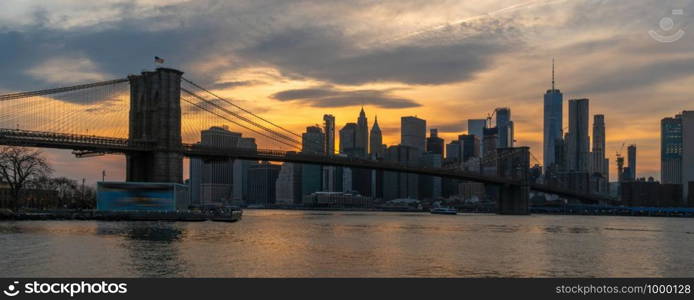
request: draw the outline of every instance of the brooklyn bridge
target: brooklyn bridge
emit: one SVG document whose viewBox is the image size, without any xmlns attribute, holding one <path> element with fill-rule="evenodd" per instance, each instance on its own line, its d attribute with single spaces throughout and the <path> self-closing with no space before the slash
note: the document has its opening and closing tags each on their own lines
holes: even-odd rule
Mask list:
<svg viewBox="0 0 694 300">
<path fill-rule="evenodd" d="M 207 160 L 242 160 L 285 162 L 380 170 L 450 178 L 499 186 L 499 213 L 527 213 L 529 190 L 556 195 L 589 203 L 596 203 L 607 200 L 601 195 L 585 194 L 562 188 L 528 182 L 529 151 L 527 147 L 500 149 L 492 159 L 497 169 L 495 176 L 456 169 L 432 168 L 385 161 L 301 152 L 301 136 L 272 121 L 262 117 L 241 106 L 241 102 L 222 97 L 183 76 L 183 71 L 167 68 L 153 70 L 119 79 L 65 87 L 0 95 L 0 145 L 5 145 L 72 150 L 79 157 L 107 154 L 121 154 L 126 156 L 126 182 L 164 182 L 181 183 L 183 178 L 183 157 L 197 157 Z M 241 127 L 266 144 L 276 145 L 276 149 L 222 148 L 199 144 L 199 132 L 209 127 L 229 123 Z"/>
</svg>

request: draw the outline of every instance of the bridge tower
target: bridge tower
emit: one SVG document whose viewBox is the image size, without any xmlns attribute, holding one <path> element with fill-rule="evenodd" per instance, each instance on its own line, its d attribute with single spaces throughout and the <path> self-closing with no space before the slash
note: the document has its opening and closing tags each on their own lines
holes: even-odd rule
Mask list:
<svg viewBox="0 0 694 300">
<path fill-rule="evenodd" d="M 183 172 L 182 168 L 183 157 L 180 151 L 182 146 L 181 133 L 181 126 L 180 85 L 183 72 L 174 69 L 164 68 L 159 68 L 155 71 L 146 71 L 138 75 L 132 75 L 128 77 L 130 84 L 129 143 L 146 143 L 152 150 L 147 152 L 133 153 L 127 154 L 126 163 L 126 181 L 133 182 L 166 182 L 181 183 Z"/>
<path fill-rule="evenodd" d="M 500 187 L 499 197 L 497 201 L 498 214 L 515 215 L 525 215 L 529 214 L 529 190 L 528 178 L 530 157 L 528 147 L 519 147 L 515 148 L 505 148 L 497 149 L 497 176 L 519 180 L 521 185 L 505 185 Z"/>
</svg>

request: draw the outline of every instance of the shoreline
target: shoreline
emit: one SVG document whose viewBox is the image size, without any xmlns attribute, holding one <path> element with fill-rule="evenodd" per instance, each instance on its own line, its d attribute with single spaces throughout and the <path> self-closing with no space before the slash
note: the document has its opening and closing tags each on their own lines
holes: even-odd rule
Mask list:
<svg viewBox="0 0 694 300">
<path fill-rule="evenodd" d="M 207 214 L 200 212 L 187 211 L 175 212 L 161 212 L 153 211 L 149 212 L 143 211 L 139 212 L 129 211 L 116 212 L 112 211 L 110 212 L 91 210 L 69 210 L 53 211 L 48 210 L 44 211 L 34 211 L 28 212 L 6 213 L 0 214 L 0 221 L 82 221 L 149 221 L 192 222 L 217 221 L 222 222 L 235 222 L 242 219 L 242 210 L 237 210 L 223 214 Z"/>
<path fill-rule="evenodd" d="M 0 221 L 55 221 L 64 220 L 69 221 L 73 220 L 98 221 L 156 221 L 189 222 L 217 221 L 234 222 L 241 220 L 242 216 L 242 210 L 236 210 L 229 214 L 221 215 L 212 215 L 191 211 L 169 212 L 108 212 L 92 210 L 36 210 L 38 211 L 10 212 L 0 212 Z M 674 218 L 694 218 L 694 210 L 688 209 L 631 208 L 623 207 L 598 208 L 590 209 L 570 207 L 530 207 L 530 215 L 556 215 L 579 216 L 661 217 Z M 246 209 L 257 210 L 290 210 L 316 212 L 381 212 L 404 213 L 431 213 L 427 210 L 423 210 L 399 208 L 337 208 L 305 207 L 255 207 Z M 493 209 L 477 209 L 466 208 L 457 210 L 460 214 L 497 214 Z"/>
</svg>

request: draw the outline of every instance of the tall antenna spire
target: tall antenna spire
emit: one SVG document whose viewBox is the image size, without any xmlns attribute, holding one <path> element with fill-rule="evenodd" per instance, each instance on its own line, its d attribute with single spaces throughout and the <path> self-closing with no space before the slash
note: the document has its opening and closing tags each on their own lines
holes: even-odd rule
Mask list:
<svg viewBox="0 0 694 300">
<path fill-rule="evenodd" d="M 555 89 L 555 60 L 553 57 L 552 62 L 552 91 L 556 90 Z"/>
</svg>

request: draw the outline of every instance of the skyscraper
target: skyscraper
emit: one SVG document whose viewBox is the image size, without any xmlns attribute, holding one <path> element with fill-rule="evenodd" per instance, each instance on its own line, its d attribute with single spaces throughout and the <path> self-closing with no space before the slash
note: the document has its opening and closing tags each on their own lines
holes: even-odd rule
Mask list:
<svg viewBox="0 0 694 300">
<path fill-rule="evenodd" d="M 240 160 L 238 159 L 234 161 L 233 169 L 234 167 L 234 174 L 233 197 L 235 205 L 239 205 L 248 199 L 248 176 L 249 168 L 257 163 L 256 161 Z M 237 148 L 257 150 L 257 145 L 254 138 L 245 137 L 241 137 L 238 142 Z"/>
<path fill-rule="evenodd" d="M 356 155 L 357 151 L 356 145 L 357 143 L 357 136 L 358 127 L 356 123 L 347 123 L 339 132 L 340 136 L 339 153 L 346 154 L 350 156 Z"/>
<path fill-rule="evenodd" d="M 679 114 L 672 118 L 668 117 L 661 120 L 661 182 L 664 184 L 682 184 L 682 152 L 683 148 L 682 131 L 682 116 Z"/>
<path fill-rule="evenodd" d="M 508 148 L 513 147 L 514 139 L 514 132 L 513 123 L 511 120 L 511 112 L 510 108 L 498 108 L 495 110 L 496 118 L 496 126 L 498 130 L 498 141 L 497 148 Z"/>
<path fill-rule="evenodd" d="M 304 164 L 302 167 L 302 195 L 310 194 L 322 190 L 322 170 L 320 165 L 314 165 Z M 322 154 L 324 150 L 323 142 L 325 141 L 325 136 L 320 127 L 314 126 L 308 126 L 306 132 L 302 134 L 302 153 Z"/>
<path fill-rule="evenodd" d="M 690 182 L 694 182 L 694 111 L 683 111 L 681 115 L 682 123 L 682 175 L 684 199 L 690 199 L 694 197 L 689 197 L 689 189 L 691 186 Z M 690 205 L 694 204 L 690 201 Z"/>
<path fill-rule="evenodd" d="M 437 154 L 441 156 L 443 156 L 444 146 L 444 141 L 442 138 L 438 137 L 438 130 L 436 129 L 430 129 L 430 137 L 426 139 L 426 151 L 429 153 Z"/>
<path fill-rule="evenodd" d="M 458 140 L 460 144 L 461 154 L 461 162 L 465 162 L 474 157 L 480 157 L 480 139 L 474 135 L 469 134 L 467 135 L 459 135 Z"/>
<path fill-rule="evenodd" d="M 324 150 L 324 146 L 325 136 L 320 127 L 316 126 L 310 126 L 306 128 L 306 132 L 302 134 L 302 153 L 322 154 Z"/>
<path fill-rule="evenodd" d="M 250 167 L 248 173 L 248 199 L 247 203 L 252 204 L 271 205 L 276 203 L 276 183 L 281 167 L 280 165 L 275 165 L 267 162 L 263 162 Z"/>
<path fill-rule="evenodd" d="M 453 140 L 448 145 L 447 143 L 445 147 L 446 151 L 446 161 L 451 163 L 456 162 L 461 162 L 462 150 L 459 140 Z"/>
<path fill-rule="evenodd" d="M 609 192 L 609 160 L 605 158 L 606 135 L 605 134 L 605 124 L 604 115 L 599 114 L 594 115 L 593 126 L 593 137 L 591 163 L 591 173 L 595 174 L 599 174 L 599 179 L 597 181 L 593 191 L 600 193 L 605 193 Z"/>
<path fill-rule="evenodd" d="M 211 206 L 209 205 L 220 206 L 233 200 L 234 170 L 234 160 L 204 162 L 196 157 L 190 160 L 191 183 L 192 199 L 198 199 L 200 205 Z M 199 144 L 224 148 L 230 148 L 237 147 L 242 133 L 233 132 L 229 131 L 227 126 L 214 126 L 206 130 L 201 131 L 201 140 Z"/>
<path fill-rule="evenodd" d="M 569 171 L 580 172 L 589 172 L 589 141 L 590 139 L 588 135 L 589 129 L 589 99 L 573 99 L 569 101 L 569 131 L 567 137 L 567 147 L 568 153 L 567 157 L 568 165 L 567 167 Z"/>
<path fill-rule="evenodd" d="M 276 181 L 276 203 L 281 204 L 298 204 L 302 203 L 302 165 L 293 163 L 284 163 L 281 168 Z"/>
<path fill-rule="evenodd" d="M 326 114 L 323 116 L 324 124 L 324 137 L 325 135 L 324 148 L 325 146 L 324 153 L 327 155 L 331 156 L 335 155 L 335 117 L 332 115 Z M 322 191 L 326 191 L 331 192 L 335 191 L 336 187 L 335 185 L 336 181 L 335 177 L 338 169 L 334 166 L 323 166 L 322 171 Z"/>
<path fill-rule="evenodd" d="M 491 128 L 485 128 L 484 131 L 482 144 L 484 149 L 484 153 L 482 153 L 482 157 L 492 157 L 496 155 L 496 146 L 498 143 L 498 127 L 493 127 Z"/>
<path fill-rule="evenodd" d="M 385 171 L 384 173 L 383 194 L 384 200 L 389 200 L 401 198 L 405 198 L 416 199 L 419 194 L 419 185 L 418 176 L 414 174 Z M 390 146 L 386 151 L 385 160 L 391 162 L 396 162 L 404 165 L 413 166 L 419 166 L 421 163 L 422 153 L 420 149 L 413 147 L 402 145 Z"/>
<path fill-rule="evenodd" d="M 414 116 L 408 116 L 406 117 L 401 117 L 401 145 L 412 147 L 418 149 L 422 153 L 426 151 L 426 121 L 422 119 L 418 118 Z"/>
<path fill-rule="evenodd" d="M 552 75 L 552 88 L 545 93 L 544 98 L 543 153 L 543 162 L 546 173 L 548 167 L 551 167 L 555 162 L 556 157 L 555 152 L 557 140 L 563 139 L 562 125 L 563 127 L 563 95 L 560 90 L 555 88 L 554 69 L 554 62 L 553 60 Z"/>
<path fill-rule="evenodd" d="M 324 153 L 327 155 L 335 155 L 335 116 L 328 114 L 323 115 L 324 124 L 325 142 L 324 141 L 325 149 Z"/>
<path fill-rule="evenodd" d="M 694 111 L 684 111 L 673 118 L 666 118 L 661 121 L 661 173 L 663 183 L 682 184 L 684 201 L 690 198 L 690 182 L 694 182 Z M 693 205 L 694 202 L 690 201 L 689 205 Z"/>
<path fill-rule="evenodd" d="M 469 119 L 468 122 L 468 134 L 471 134 L 476 136 L 481 140 L 483 137 L 483 131 L 487 126 L 487 120 L 485 119 Z"/>
<path fill-rule="evenodd" d="M 363 108 L 362 106 L 358 119 L 357 124 L 356 141 L 356 145 L 357 151 L 359 156 L 363 158 L 367 157 L 368 151 L 368 137 L 369 133 L 368 128 L 368 122 Z"/>
<path fill-rule="evenodd" d="M 336 170 L 337 174 L 341 173 L 342 179 L 341 188 L 345 191 L 357 191 L 363 195 L 369 195 L 371 192 L 370 182 L 371 184 L 371 174 L 370 170 L 353 168 L 344 168 Z M 347 123 L 340 131 L 340 153 L 349 157 L 367 158 L 364 155 L 363 148 L 357 146 L 359 143 L 359 131 L 362 130 L 357 123 Z M 338 175 L 335 176 L 336 180 L 339 180 Z"/>
<path fill-rule="evenodd" d="M 636 157 L 637 149 L 636 145 L 630 145 L 628 148 L 628 155 L 627 159 L 629 171 L 628 178 L 629 180 L 634 181 L 637 179 L 636 164 Z"/>
<path fill-rule="evenodd" d="M 373 158 L 381 158 L 384 156 L 385 146 L 382 142 L 382 133 L 378 124 L 377 117 L 374 118 L 374 124 L 371 129 L 370 134 L 370 156 Z"/>
<path fill-rule="evenodd" d="M 484 153 L 483 144 L 482 142 L 484 138 L 484 129 L 487 128 L 487 120 L 485 119 L 469 119 L 468 122 L 468 134 L 474 135 L 479 139 L 480 143 L 480 153 Z"/>
</svg>

